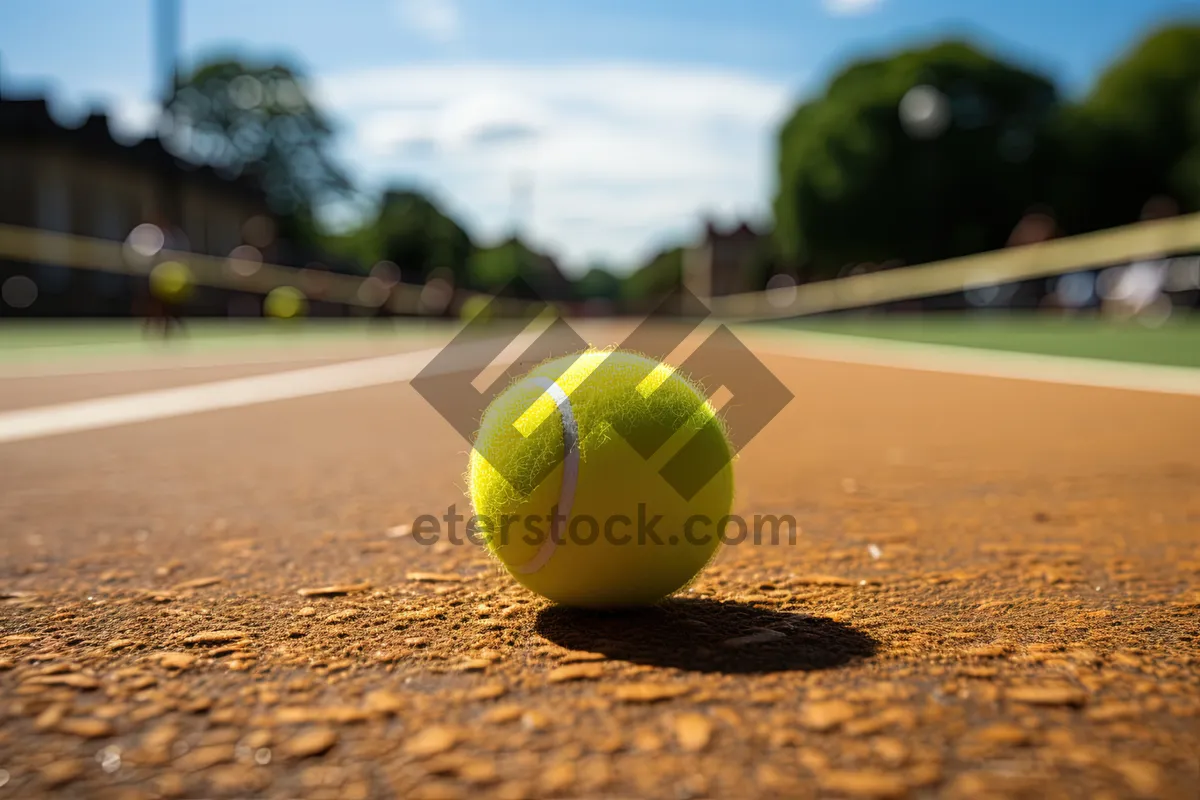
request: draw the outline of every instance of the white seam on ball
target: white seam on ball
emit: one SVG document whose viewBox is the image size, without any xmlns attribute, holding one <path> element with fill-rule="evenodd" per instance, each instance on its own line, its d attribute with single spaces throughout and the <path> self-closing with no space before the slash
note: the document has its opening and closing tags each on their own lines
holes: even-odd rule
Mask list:
<svg viewBox="0 0 1200 800">
<path fill-rule="evenodd" d="M 557 383 L 542 377 L 531 379 L 534 384 L 544 389 L 554 399 L 562 421 L 564 453 L 562 482 L 558 505 L 558 514 L 568 525 L 578 478 L 580 457 L 578 425 L 568 396 Z M 538 571 L 548 562 L 563 539 L 563 532 L 553 527 L 555 520 L 551 520 L 551 528 L 546 539 L 535 556 L 530 561 L 518 568 L 521 573 L 530 574 Z"/>
</svg>

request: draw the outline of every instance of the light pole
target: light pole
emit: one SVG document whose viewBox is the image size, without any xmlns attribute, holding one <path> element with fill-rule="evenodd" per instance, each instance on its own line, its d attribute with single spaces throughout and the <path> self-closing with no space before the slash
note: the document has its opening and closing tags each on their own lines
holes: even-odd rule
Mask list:
<svg viewBox="0 0 1200 800">
<path fill-rule="evenodd" d="M 155 29 L 156 82 L 160 82 L 157 88 L 161 111 L 165 114 L 175 95 L 178 81 L 177 77 L 180 37 L 180 7 L 179 0 L 156 0 Z"/>
<path fill-rule="evenodd" d="M 528 170 L 518 170 L 511 175 L 511 209 L 513 244 L 513 268 L 514 276 L 528 280 L 532 278 L 533 264 L 527 263 L 526 252 L 527 245 L 522 236 L 528 234 L 529 219 L 531 215 L 533 184 L 532 172 Z M 518 290 L 519 295 L 525 293 Z"/>
<path fill-rule="evenodd" d="M 528 232 L 528 227 L 531 222 L 534 181 L 533 173 L 529 170 L 522 170 L 514 173 L 511 178 L 511 210 L 514 238 L 520 238 L 522 234 Z"/>
<path fill-rule="evenodd" d="M 156 86 L 160 108 L 158 130 L 160 143 L 171 134 L 169 122 L 169 109 L 174 99 L 178 85 L 178 68 L 180 37 L 180 0 L 155 0 L 155 70 Z M 160 210 L 169 225 L 183 230 L 182 214 L 183 210 L 182 188 L 178 171 L 171 158 L 162 165 Z"/>
</svg>

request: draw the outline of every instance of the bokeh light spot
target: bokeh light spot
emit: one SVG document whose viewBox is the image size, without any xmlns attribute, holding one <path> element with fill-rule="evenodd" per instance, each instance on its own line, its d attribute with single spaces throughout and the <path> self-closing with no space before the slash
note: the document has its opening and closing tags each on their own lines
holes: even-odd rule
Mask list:
<svg viewBox="0 0 1200 800">
<path fill-rule="evenodd" d="M 252 277 L 260 268 L 263 261 L 262 254 L 256 247 L 249 245 L 241 245 L 234 248 L 230 253 L 227 265 L 232 272 L 242 277 Z"/>
<path fill-rule="evenodd" d="M 273 242 L 276 235 L 276 227 L 274 222 L 270 217 L 263 215 L 257 215 L 248 219 L 242 226 L 242 237 L 247 244 L 259 249 L 268 248 Z"/>
<path fill-rule="evenodd" d="M 1095 296 L 1095 288 L 1096 280 L 1092 273 L 1083 272 L 1081 273 L 1069 273 L 1058 278 L 1055 287 L 1055 294 L 1060 304 L 1069 308 L 1077 308 L 1087 305 Z"/>
<path fill-rule="evenodd" d="M 774 308 L 784 308 L 789 306 L 794 302 L 797 295 L 796 282 L 792 276 L 781 273 L 772 276 L 768 281 L 766 286 L 768 303 Z"/>
<path fill-rule="evenodd" d="M 228 89 L 231 101 L 240 109 L 249 110 L 261 105 L 264 98 L 264 90 L 262 84 L 256 77 L 246 74 L 238 76 L 231 81 Z"/>
<path fill-rule="evenodd" d="M 29 277 L 22 275 L 15 275 L 6 279 L 0 289 L 0 296 L 6 304 L 15 309 L 22 309 L 30 307 L 37 300 L 38 294 L 37 284 Z"/>
<path fill-rule="evenodd" d="M 899 112 L 902 125 L 910 137 L 918 139 L 932 139 L 942 134 L 950 123 L 950 109 L 947 97 L 937 88 L 927 85 L 919 85 L 906 92 L 899 105 Z"/>
<path fill-rule="evenodd" d="M 1189 291 L 1200 288 L 1200 256 L 1187 258 L 1177 258 L 1172 261 L 1168 269 L 1164 286 L 1167 291 L 1178 292 Z"/>
<path fill-rule="evenodd" d="M 149 278 L 151 291 L 158 299 L 169 302 L 176 303 L 186 300 L 191 293 L 194 282 L 194 277 L 186 264 L 178 261 L 166 261 L 154 267 Z"/>
<path fill-rule="evenodd" d="M 370 272 L 370 277 L 376 279 L 386 287 L 390 288 L 400 281 L 401 273 L 400 268 L 393 262 L 385 260 L 376 263 L 372 268 Z"/>
<path fill-rule="evenodd" d="M 490 298 L 482 295 L 473 295 L 465 300 L 460 309 L 459 318 L 464 322 L 469 322 L 478 318 L 481 322 L 490 319 L 490 309 L 489 302 Z"/>
<path fill-rule="evenodd" d="M 151 223 L 142 223 L 133 228 L 128 235 L 126 241 L 127 252 L 141 259 L 150 259 L 158 255 L 165 245 L 165 235 L 161 228 Z"/>
<path fill-rule="evenodd" d="M 269 292 L 264 300 L 264 312 L 267 316 L 280 319 L 292 319 L 303 315 L 307 309 L 307 300 L 303 292 L 297 288 L 289 286 L 279 286 Z"/>
<path fill-rule="evenodd" d="M 379 307 L 386 301 L 389 293 L 389 287 L 384 282 L 373 276 L 364 280 L 360 285 L 357 294 L 358 300 L 364 305 L 371 307 Z"/>
</svg>

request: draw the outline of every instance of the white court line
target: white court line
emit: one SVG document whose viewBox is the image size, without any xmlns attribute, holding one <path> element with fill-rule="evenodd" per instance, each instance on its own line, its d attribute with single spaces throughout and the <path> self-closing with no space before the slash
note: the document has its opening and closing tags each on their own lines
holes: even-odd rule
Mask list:
<svg viewBox="0 0 1200 800">
<path fill-rule="evenodd" d="M 738 326 L 733 330 L 754 351 L 815 360 L 941 373 L 1135 391 L 1200 396 L 1200 369 L 1193 368 L 992 350 L 960 346 L 928 344 L 820 333 L 783 328 L 753 329 Z"/>
<path fill-rule="evenodd" d="M 442 348 L 427 349 L 310 368 L 0 413 L 0 443 L 17 441 L 348 390 L 411 380 Z M 807 359 L 923 371 L 1116 389 L 1200 396 L 1200 369 L 1159 366 L 868 339 L 790 330 L 737 328 L 738 335 L 756 351 Z M 520 353 L 537 335 L 525 332 L 522 346 L 507 349 Z M 463 359 L 458 366 L 466 368 L 469 362 Z"/>
<path fill-rule="evenodd" d="M 423 350 L 289 371 L 40 407 L 0 413 L 0 443 L 12 442 L 212 411 L 412 380 L 443 348 L 429 348 Z M 473 367 L 471 352 L 463 349 L 456 368 L 483 368 L 486 362 Z M 526 333 L 517 338 L 528 348 L 537 334 Z M 487 344 L 482 342 L 479 353 L 486 352 Z"/>
<path fill-rule="evenodd" d="M 264 375 L 39 407 L 0 414 L 0 443 L 18 441 L 160 419 L 207 411 L 218 410 L 409 380 L 438 352 L 433 349 L 408 353 Z"/>
<path fill-rule="evenodd" d="M 266 345 L 243 349 L 186 350 L 133 353 L 93 353 L 86 359 L 74 357 L 60 361 L 22 360 L 0 361 L 0 380 L 51 377 L 65 377 L 103 375 L 113 373 L 146 372 L 186 369 L 283 364 L 305 361 L 325 361 L 369 357 L 375 351 L 399 344 L 420 343 L 412 339 L 394 341 L 330 343 L 310 349 L 302 347 L 280 349 Z"/>
<path fill-rule="evenodd" d="M 128 360 L 114 360 L 108 363 L 98 361 L 59 364 L 40 362 L 0 364 L 0 381 L 34 378 L 57 377 L 82 377 L 134 372 L 154 372 L 174 370 L 284 364 L 306 361 L 327 361 L 337 359 L 343 360 L 351 355 L 364 356 L 368 354 L 303 353 L 291 355 L 284 355 L 277 352 L 256 355 L 235 354 L 231 357 L 212 357 L 181 360 L 166 354 L 155 354 L 147 358 L 126 357 Z"/>
</svg>

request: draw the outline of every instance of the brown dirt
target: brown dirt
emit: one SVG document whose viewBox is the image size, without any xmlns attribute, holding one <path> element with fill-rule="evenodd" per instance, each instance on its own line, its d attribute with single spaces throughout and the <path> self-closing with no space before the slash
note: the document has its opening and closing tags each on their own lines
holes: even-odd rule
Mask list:
<svg viewBox="0 0 1200 800">
<path fill-rule="evenodd" d="M 930 374 L 765 357 L 798 398 L 738 459 L 739 514 L 794 514 L 803 528 L 795 543 L 730 546 L 685 596 L 648 611 L 610 615 L 556 609 L 521 589 L 470 544 L 422 546 L 397 528 L 422 514 L 466 509 L 461 478 L 467 445 L 404 384 L 0 446 L 0 788 L 0 797 L 824 797 L 1193 797 L 1200 778 L 1200 492 L 1200 401 L 1192 398 Z"/>
</svg>

